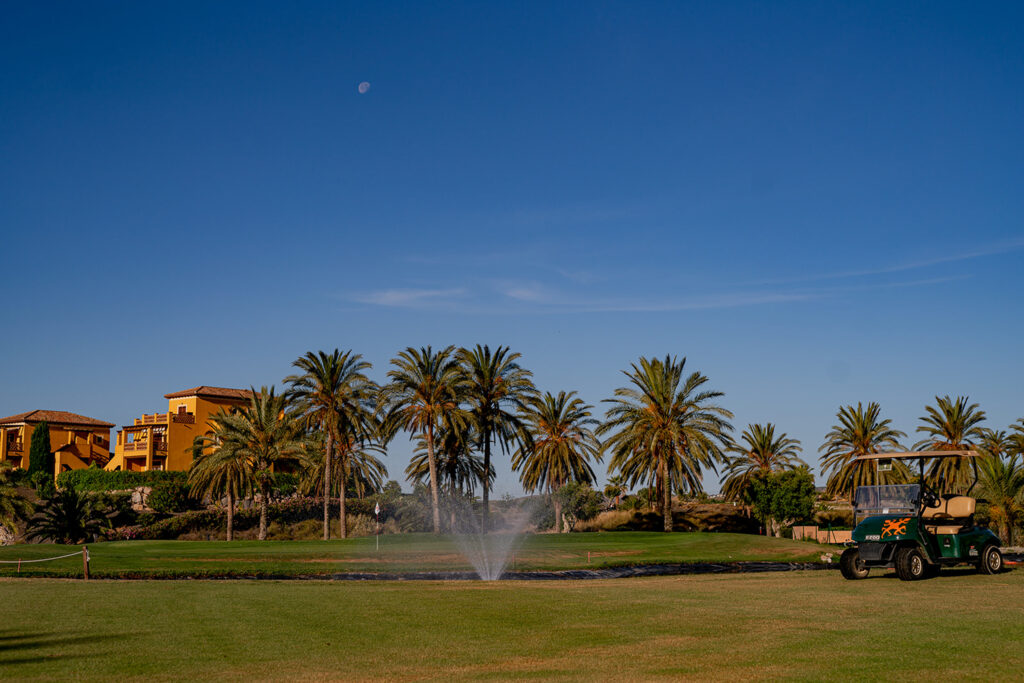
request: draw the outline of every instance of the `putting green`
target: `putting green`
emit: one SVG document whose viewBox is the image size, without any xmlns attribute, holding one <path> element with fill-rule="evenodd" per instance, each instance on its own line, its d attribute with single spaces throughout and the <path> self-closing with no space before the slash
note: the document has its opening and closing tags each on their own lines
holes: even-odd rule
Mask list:
<svg viewBox="0 0 1024 683">
<path fill-rule="evenodd" d="M 141 541 L 91 544 L 91 573 L 97 577 L 265 575 L 324 575 L 341 572 L 472 571 L 472 567 L 452 538 L 427 534 L 410 534 L 381 537 L 378 551 L 374 537 L 332 541 L 241 541 L 237 542 Z M 822 553 L 837 552 L 835 547 L 752 535 L 704 533 L 611 532 L 607 533 L 525 535 L 519 539 L 507 568 L 522 571 L 580 569 L 655 563 L 767 561 L 798 562 L 819 562 Z M 7 562 L 56 556 L 76 551 L 76 547 L 45 545 L 23 545 L 0 548 L 0 560 Z M 50 563 L 22 564 L 21 574 L 79 577 L 83 570 L 80 556 Z M 17 565 L 0 564 L 0 577 L 18 574 Z"/>
</svg>

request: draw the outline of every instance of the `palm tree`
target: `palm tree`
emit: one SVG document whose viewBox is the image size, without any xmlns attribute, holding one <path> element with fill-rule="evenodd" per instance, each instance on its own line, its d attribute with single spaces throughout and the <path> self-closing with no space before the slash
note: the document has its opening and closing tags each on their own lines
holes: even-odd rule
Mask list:
<svg viewBox="0 0 1024 683">
<path fill-rule="evenodd" d="M 265 540 L 267 529 L 267 511 L 274 469 L 298 458 L 304 449 L 301 426 L 287 409 L 287 402 L 283 396 L 275 395 L 274 388 L 262 387 L 259 392 L 253 390 L 248 404 L 230 413 L 222 413 L 218 415 L 220 446 L 245 461 L 244 470 L 250 475 L 249 484 L 260 492 L 260 515 L 258 539 Z"/>
<path fill-rule="evenodd" d="M 740 435 L 745 445 L 731 445 L 727 450 L 737 455 L 728 460 L 723 479 L 723 493 L 726 499 L 736 501 L 741 500 L 747 487 L 755 473 L 770 473 L 796 469 L 807 464 L 797 456 L 802 449 L 799 440 L 789 438 L 785 432 L 775 437 L 775 425 L 769 422 L 765 425 L 752 424 Z"/>
<path fill-rule="evenodd" d="M 1013 424 L 1009 427 L 1014 432 L 1008 436 L 1008 453 L 1021 455 L 1024 456 L 1024 417 Z"/>
<path fill-rule="evenodd" d="M 291 364 L 303 372 L 299 375 L 292 375 L 283 380 L 291 386 L 286 394 L 306 427 L 320 432 L 324 436 L 326 455 L 322 460 L 324 472 L 320 480 L 324 486 L 323 533 L 324 541 L 330 538 L 329 513 L 331 470 L 335 454 L 335 446 L 341 442 L 352 444 L 365 441 L 376 431 L 373 422 L 373 404 L 376 388 L 365 374 L 372 366 L 359 355 L 335 349 L 331 354 L 321 351 L 315 355 L 311 350 Z M 345 486 L 339 486 L 340 532 L 342 538 L 346 537 L 346 515 Z M 341 462 L 342 471 L 347 470 L 346 462 Z"/>
<path fill-rule="evenodd" d="M 32 510 L 31 504 L 19 492 L 16 486 L 12 483 L 10 475 L 13 468 L 6 462 L 0 462 L 0 525 L 9 528 L 12 533 L 17 533 L 17 520 L 28 516 Z"/>
<path fill-rule="evenodd" d="M 454 345 L 436 352 L 429 346 L 417 350 L 409 346 L 390 362 L 395 368 L 387 372 L 390 382 L 381 389 L 381 409 L 385 412 L 381 425 L 381 435 L 390 440 L 400 428 L 421 435 L 425 441 L 428 459 L 434 533 L 440 533 L 440 510 L 435 437 L 444 424 L 457 427 L 471 421 L 471 415 L 460 407 L 465 390 L 466 381 L 454 353 Z"/>
<path fill-rule="evenodd" d="M 71 544 L 78 544 L 92 540 L 101 534 L 106 526 L 105 511 L 101 509 L 96 500 L 87 495 L 80 494 L 72 487 L 57 492 L 53 497 L 43 501 L 38 505 L 37 514 L 29 521 L 27 539 L 51 540 L 56 543 Z"/>
<path fill-rule="evenodd" d="M 672 488 L 694 492 L 702 491 L 702 467 L 712 468 L 724 459 L 723 449 L 729 445 L 732 413 L 710 402 L 724 395 L 717 391 L 700 389 L 709 379 L 697 371 L 683 379 L 685 361 L 666 355 L 664 360 L 640 357 L 638 365 L 632 363 L 632 372 L 623 371 L 633 386 L 615 389 L 615 398 L 605 400 L 613 405 L 606 413 L 606 421 L 597 430 L 598 435 L 614 432 L 604 445 L 614 453 L 608 469 L 620 471 L 628 480 L 631 487 L 639 481 L 655 481 L 660 491 L 665 532 L 672 531 Z"/>
<path fill-rule="evenodd" d="M 988 502 L 991 519 L 1000 529 L 1000 537 L 1011 547 L 1014 541 L 1014 531 L 1024 518 L 1024 465 L 1019 461 L 1016 453 L 1006 459 L 996 456 L 981 458 L 978 464 L 981 491 Z"/>
<path fill-rule="evenodd" d="M 456 501 L 461 497 L 473 495 L 477 484 L 481 484 L 485 481 L 492 483 L 496 475 L 494 468 L 485 471 L 483 458 L 473 453 L 471 447 L 473 440 L 473 433 L 464 429 L 449 429 L 445 428 L 435 434 L 435 441 L 439 486 L 446 489 L 451 502 L 449 528 L 452 533 L 456 532 Z M 415 484 L 423 484 L 429 480 L 429 465 L 425 439 L 418 436 L 414 455 L 405 471 L 408 481 Z"/>
<path fill-rule="evenodd" d="M 530 372 L 521 368 L 517 362 L 520 357 L 520 353 L 511 353 L 508 347 L 500 346 L 492 353 L 487 345 L 482 346 L 478 344 L 473 350 L 460 349 L 459 358 L 463 371 L 468 379 L 465 399 L 469 404 L 484 455 L 483 471 L 491 471 L 491 451 L 492 441 L 496 440 L 503 453 L 508 453 L 508 444 L 521 435 L 522 425 L 517 414 L 524 406 L 524 401 L 535 393 Z M 490 483 L 484 480 L 482 488 L 482 529 L 485 533 L 489 527 L 489 497 Z"/>
<path fill-rule="evenodd" d="M 240 496 L 249 496 L 252 492 L 253 475 L 250 461 L 238 449 L 233 448 L 234 442 L 225 440 L 225 426 L 229 413 L 221 409 L 207 421 L 210 429 L 206 435 L 195 438 L 193 448 L 194 458 L 188 474 L 188 481 L 193 494 L 202 497 L 208 496 L 218 500 L 222 497 L 226 497 L 226 540 L 230 542 L 233 538 L 235 505 Z"/>
<path fill-rule="evenodd" d="M 985 420 L 985 414 L 976 403 L 968 405 L 968 397 L 958 397 L 954 400 L 948 396 L 936 397 L 936 406 L 926 406 L 927 415 L 919 418 L 923 423 L 916 431 L 926 433 L 926 437 L 914 445 L 914 450 L 961 450 L 972 449 L 982 438 L 984 433 L 979 425 Z M 968 458 L 937 458 L 929 469 L 928 477 L 941 488 L 960 493 L 966 492 L 972 478 L 971 465 Z"/>
<path fill-rule="evenodd" d="M 388 473 L 386 466 L 375 454 L 384 454 L 384 448 L 378 444 L 369 441 L 363 442 L 350 438 L 335 443 L 336 447 L 338 466 L 330 469 L 331 482 L 327 489 L 329 495 L 336 495 L 347 502 L 348 490 L 354 490 L 357 497 L 362 498 L 371 492 L 380 491 Z M 324 492 L 324 476 L 329 472 L 324 465 L 326 450 L 322 435 L 316 435 L 308 441 L 301 462 L 302 474 L 301 487 L 303 493 Z M 343 518 L 347 525 L 347 517 L 339 517 L 339 524 Z M 345 492 L 340 491 L 344 480 Z"/>
<path fill-rule="evenodd" d="M 826 494 L 835 497 L 853 494 L 857 486 L 904 482 L 910 473 L 900 461 L 893 461 L 893 471 L 878 471 L 874 461 L 857 461 L 858 457 L 868 454 L 903 450 L 898 440 L 906 437 L 906 433 L 892 428 L 890 419 L 881 419 L 879 403 L 871 402 L 866 408 L 859 402 L 855 408 L 851 405 L 841 406 L 836 415 L 839 423 L 832 426 L 820 448 L 822 472 L 828 475 Z"/>
<path fill-rule="evenodd" d="M 531 493 L 537 490 L 546 490 L 549 496 L 554 499 L 556 532 L 561 531 L 561 501 L 552 495 L 569 482 L 592 483 L 595 479 L 595 474 L 588 461 L 601 461 L 601 444 L 591 427 L 599 424 L 592 416 L 592 406 L 585 403 L 572 392 L 561 391 L 556 397 L 547 391 L 543 396 L 531 396 L 526 402 L 522 418 L 531 438 L 523 441 L 513 456 L 512 469 L 520 473 L 520 480 L 526 492 Z"/>
</svg>

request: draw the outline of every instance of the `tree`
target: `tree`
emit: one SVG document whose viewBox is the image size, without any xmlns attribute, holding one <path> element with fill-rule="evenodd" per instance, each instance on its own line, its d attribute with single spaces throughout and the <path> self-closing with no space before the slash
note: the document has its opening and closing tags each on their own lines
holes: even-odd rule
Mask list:
<svg viewBox="0 0 1024 683">
<path fill-rule="evenodd" d="M 209 495 L 217 501 L 226 496 L 226 538 L 229 542 L 233 540 L 235 504 L 239 497 L 251 495 L 254 479 L 249 458 L 245 457 L 244 453 L 233 447 L 236 443 L 224 440 L 224 423 L 229 414 L 222 409 L 209 420 L 210 431 L 204 436 L 196 437 L 193 448 L 194 458 L 188 474 L 189 484 L 194 494 L 201 497 Z"/>
<path fill-rule="evenodd" d="M 914 450 L 971 450 L 983 437 L 984 433 L 979 425 L 985 420 L 985 414 L 976 403 L 968 405 L 968 397 L 958 397 L 952 400 L 948 395 L 940 398 L 936 396 L 936 406 L 926 406 L 927 415 L 919 418 L 923 424 L 916 429 L 927 436 L 914 445 Z M 946 490 L 959 493 L 965 492 L 973 479 L 972 466 L 967 458 L 949 458 L 937 458 L 929 468 L 928 478 Z"/>
<path fill-rule="evenodd" d="M 712 402 L 725 394 L 701 388 L 709 378 L 695 371 L 683 380 L 686 358 L 679 360 L 667 355 L 663 360 L 640 357 L 639 364 L 632 364 L 632 371 L 624 371 L 632 386 L 615 389 L 615 398 L 605 400 L 613 405 L 606 413 L 606 421 L 597 430 L 598 434 L 612 433 L 604 445 L 614 453 L 608 469 L 620 471 L 632 487 L 639 481 L 654 481 L 660 493 L 665 532 L 672 531 L 672 488 L 696 493 L 702 491 L 702 467 L 714 470 L 715 464 L 724 460 L 723 449 L 729 445 L 732 413 Z"/>
<path fill-rule="evenodd" d="M 12 468 L 9 463 L 0 462 L 0 526 L 7 527 L 12 533 L 17 533 L 17 522 L 19 518 L 24 518 L 32 513 L 32 505 L 21 495 L 11 479 Z"/>
<path fill-rule="evenodd" d="M 603 491 L 604 495 L 608 498 L 613 500 L 616 507 L 620 504 L 622 495 L 626 492 L 625 479 L 620 475 L 615 475 L 610 477 Z"/>
<path fill-rule="evenodd" d="M 381 389 L 381 407 L 384 412 L 381 430 L 384 439 L 391 439 L 400 428 L 424 437 L 427 451 L 430 479 L 433 531 L 440 534 L 440 513 L 439 486 L 435 448 L 435 434 L 445 425 L 458 427 L 471 420 L 471 415 L 460 407 L 465 391 L 466 381 L 454 352 L 454 345 L 436 352 L 429 346 L 418 350 L 409 347 L 391 361 L 393 369 L 388 372 L 390 382 Z"/>
<path fill-rule="evenodd" d="M 1009 443 L 1009 452 L 1019 454 L 1024 456 L 1024 418 L 1022 418 L 1010 426 L 1013 433 L 1008 437 Z"/>
<path fill-rule="evenodd" d="M 37 512 L 29 522 L 27 537 L 31 540 L 51 540 L 56 543 L 71 544 L 78 544 L 92 540 L 101 534 L 106 527 L 105 511 L 101 509 L 96 500 L 87 494 L 81 494 L 71 487 L 58 492 L 52 497 L 41 502 L 37 507 Z"/>
<path fill-rule="evenodd" d="M 595 481 L 595 474 L 588 461 L 601 461 L 601 445 L 591 427 L 599 423 L 591 414 L 592 407 L 576 397 L 576 392 L 560 392 L 556 397 L 548 392 L 541 396 L 530 397 L 526 402 L 522 417 L 529 438 L 524 440 L 513 456 L 512 470 L 520 473 L 520 480 L 525 491 L 531 493 L 537 490 L 546 490 L 550 496 L 570 482 L 589 483 Z M 562 501 L 554 495 L 555 531 L 561 531 Z"/>
<path fill-rule="evenodd" d="M 353 492 L 359 498 L 364 498 L 368 493 L 380 491 L 388 473 L 386 466 L 376 455 L 384 453 L 384 448 L 373 441 L 360 441 L 350 438 L 335 443 L 337 466 L 330 469 L 331 483 L 326 489 L 328 493 L 346 501 L 349 492 Z M 304 493 L 325 492 L 324 477 L 329 471 L 324 465 L 326 451 L 323 436 L 318 434 L 308 440 L 305 451 L 300 460 L 302 470 L 301 489 Z M 339 524 L 343 518 L 347 525 L 347 516 L 339 515 Z M 345 491 L 340 491 L 344 481 Z"/>
<path fill-rule="evenodd" d="M 289 376 L 284 380 L 290 387 L 286 395 L 293 404 L 304 426 L 322 433 L 325 445 L 325 455 L 322 459 L 323 476 L 319 478 L 324 487 L 323 540 L 330 540 L 329 507 L 331 482 L 335 481 L 331 474 L 336 445 L 343 442 L 347 447 L 341 451 L 342 482 L 346 479 L 349 454 L 376 434 L 373 403 L 377 389 L 365 374 L 372 366 L 359 355 L 335 349 L 331 354 L 321 351 L 315 355 L 311 350 L 291 364 L 303 373 Z M 346 515 L 345 486 L 339 486 L 340 520 L 340 533 L 342 538 L 346 537 Z"/>
<path fill-rule="evenodd" d="M 536 392 L 531 379 L 532 373 L 520 367 L 518 361 L 520 354 L 511 352 L 508 347 L 500 346 L 492 353 L 487 345 L 482 346 L 478 344 L 473 350 L 461 349 L 458 354 L 462 369 L 467 379 L 465 399 L 469 404 L 479 442 L 484 454 L 483 471 L 491 471 L 491 443 L 496 440 L 503 453 L 507 453 L 510 442 L 520 438 L 523 427 L 517 414 L 524 406 L 524 402 Z M 490 482 L 486 480 L 482 482 L 482 529 L 485 534 L 489 527 L 489 498 Z"/>
<path fill-rule="evenodd" d="M 54 477 L 55 462 L 50 443 L 50 433 L 48 422 L 44 420 L 37 424 L 33 430 L 31 440 L 28 471 L 30 478 L 38 472 L 45 472 L 50 478 Z"/>
<path fill-rule="evenodd" d="M 991 455 L 979 459 L 978 466 L 979 483 L 982 494 L 988 502 L 991 520 L 998 526 L 1000 536 L 1009 547 L 1014 544 L 1014 531 L 1024 519 L 1024 466 L 1020 462 L 1018 454 L 1014 454 L 1005 459 L 997 455 Z"/>
<path fill-rule="evenodd" d="M 796 520 L 809 518 L 812 513 L 816 496 L 813 477 L 806 466 L 794 469 L 775 472 L 758 470 L 753 473 L 744 492 L 746 502 L 752 506 L 755 517 L 764 523 L 768 533 L 777 537 L 781 536 L 781 528 Z"/>
<path fill-rule="evenodd" d="M 770 422 L 765 425 L 752 424 L 742 433 L 741 438 L 745 445 L 731 445 L 727 451 L 737 454 L 728 460 L 724 475 L 722 492 L 727 500 L 739 501 L 743 499 L 743 493 L 755 472 L 769 473 L 795 469 L 806 464 L 797 455 L 802 449 L 798 440 L 789 438 L 785 432 L 775 437 L 775 425 Z"/>
<path fill-rule="evenodd" d="M 244 471 L 249 473 L 251 486 L 260 493 L 260 515 L 258 539 L 265 540 L 267 531 L 267 510 L 275 467 L 296 460 L 304 450 L 304 440 L 301 433 L 301 426 L 287 409 L 287 402 L 283 396 L 275 395 L 274 388 L 262 387 L 260 391 L 253 390 L 248 405 L 243 406 L 230 413 L 219 413 L 217 420 L 220 426 L 219 436 L 222 448 L 226 448 L 245 461 Z"/>
<path fill-rule="evenodd" d="M 866 408 L 859 402 L 855 408 L 851 405 L 841 406 L 836 415 L 839 423 L 832 426 L 820 448 L 822 471 L 827 474 L 826 494 L 833 497 L 852 495 L 857 486 L 905 482 L 910 473 L 900 461 L 893 461 L 893 471 L 878 471 L 875 461 L 857 461 L 858 457 L 868 454 L 903 450 L 898 440 L 906 437 L 906 433 L 892 428 L 890 419 L 881 419 L 879 403 L 870 402 Z"/>
<path fill-rule="evenodd" d="M 594 518 L 599 513 L 603 500 L 602 496 L 591 488 L 589 484 L 577 481 L 573 481 L 566 484 L 557 490 L 554 495 L 568 525 L 568 531 L 573 531 L 578 521 L 586 521 Z"/>
<path fill-rule="evenodd" d="M 449 428 L 440 430 L 435 436 L 435 441 L 439 486 L 446 489 L 451 504 L 449 526 L 451 532 L 456 532 L 456 500 L 474 495 L 476 485 L 485 481 L 492 482 L 497 474 L 492 466 L 489 471 L 485 470 L 483 458 L 473 453 L 472 448 L 473 435 L 471 431 Z M 429 481 L 429 465 L 425 439 L 418 436 L 413 457 L 405 471 L 408 481 L 414 484 L 423 484 Z"/>
</svg>

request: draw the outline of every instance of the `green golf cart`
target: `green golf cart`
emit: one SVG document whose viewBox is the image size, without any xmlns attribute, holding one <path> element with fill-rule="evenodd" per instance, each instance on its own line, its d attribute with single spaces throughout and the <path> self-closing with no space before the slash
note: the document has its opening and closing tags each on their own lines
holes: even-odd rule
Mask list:
<svg viewBox="0 0 1024 683">
<path fill-rule="evenodd" d="M 977 481 L 977 452 L 960 450 L 869 454 L 856 459 L 874 461 L 880 471 L 891 470 L 894 461 L 918 461 L 919 483 L 856 487 L 854 499 L 855 526 L 850 547 L 841 554 L 840 567 L 843 577 L 850 580 L 866 578 L 872 568 L 894 568 L 899 579 L 909 581 L 936 576 L 942 567 L 963 564 L 975 565 L 981 573 L 994 574 L 1004 568 L 998 537 L 988 529 L 975 525 L 974 516 L 977 500 L 969 495 Z M 925 459 L 954 458 L 971 458 L 974 480 L 964 496 L 937 491 L 927 484 L 924 474 Z M 940 480 L 938 488 L 945 488 Z"/>
</svg>

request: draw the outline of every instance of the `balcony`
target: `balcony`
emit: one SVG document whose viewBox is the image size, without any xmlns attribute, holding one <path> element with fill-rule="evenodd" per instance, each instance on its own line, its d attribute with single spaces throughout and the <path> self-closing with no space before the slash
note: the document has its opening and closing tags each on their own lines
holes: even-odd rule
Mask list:
<svg viewBox="0 0 1024 683">
<path fill-rule="evenodd" d="M 148 441 L 137 441 L 127 443 L 123 446 L 126 453 L 131 452 L 147 452 Z M 153 440 L 153 452 L 166 454 L 168 447 L 166 440 L 158 439 Z"/>
<path fill-rule="evenodd" d="M 7 446 L 7 451 L 10 453 L 23 453 L 23 442 L 20 438 L 15 440 L 8 441 Z"/>
<path fill-rule="evenodd" d="M 150 414 L 152 415 L 143 414 L 141 418 L 136 418 L 134 421 L 134 426 L 156 424 L 168 424 L 168 413 L 164 413 L 162 414 Z"/>
<path fill-rule="evenodd" d="M 172 422 L 180 424 L 195 424 L 195 416 L 190 413 L 177 413 L 172 415 Z"/>
</svg>

